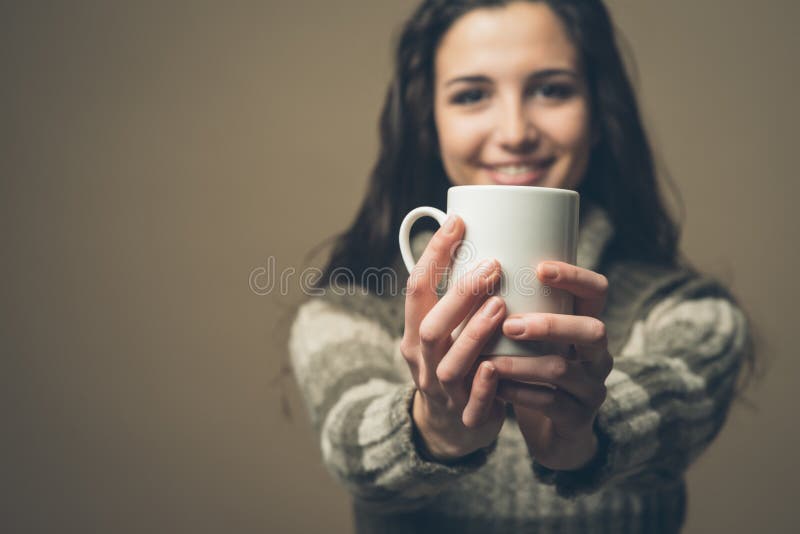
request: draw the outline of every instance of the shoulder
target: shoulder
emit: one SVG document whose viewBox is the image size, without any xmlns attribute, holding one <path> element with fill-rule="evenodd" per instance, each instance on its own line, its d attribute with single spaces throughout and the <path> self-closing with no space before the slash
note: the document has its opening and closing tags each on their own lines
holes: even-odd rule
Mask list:
<svg viewBox="0 0 800 534">
<path fill-rule="evenodd" d="M 748 335 L 747 319 L 736 298 L 728 287 L 717 278 L 685 265 L 665 266 L 630 260 L 625 260 L 609 265 L 604 273 L 609 281 L 609 289 L 605 312 L 607 319 L 619 329 L 618 344 L 629 340 L 628 335 L 639 331 L 641 340 L 652 350 L 680 350 L 693 345 L 708 351 L 716 351 L 732 343 L 746 344 Z"/>
<path fill-rule="evenodd" d="M 647 310 L 669 296 L 674 300 L 699 299 L 711 297 L 736 301 L 729 288 L 714 276 L 703 273 L 688 265 L 664 265 L 632 260 L 620 260 L 605 266 L 601 271 L 609 280 L 609 299 L 643 307 Z"/>
<path fill-rule="evenodd" d="M 684 291 L 677 291 L 658 300 L 641 320 L 642 333 L 649 348 L 659 354 L 678 354 L 690 348 L 695 356 L 714 355 L 745 348 L 751 343 L 750 328 L 746 315 L 737 301 L 721 283 L 706 276 L 706 280 L 693 280 Z"/>
<path fill-rule="evenodd" d="M 291 362 L 296 373 L 310 367 L 312 362 L 319 359 L 319 355 L 334 354 L 339 356 L 348 355 L 350 360 L 366 355 L 368 360 L 374 360 L 374 355 L 381 355 L 385 358 L 392 359 L 396 344 L 396 337 L 393 331 L 385 326 L 374 314 L 369 314 L 367 308 L 357 299 L 312 297 L 299 306 L 290 329 L 288 343 Z M 358 301 L 354 306 L 352 300 Z"/>
<path fill-rule="evenodd" d="M 404 321 L 404 301 L 402 297 L 402 286 L 393 288 L 384 295 L 366 291 L 359 287 L 327 287 L 323 288 L 300 305 L 296 314 L 294 324 L 310 328 L 344 328 L 348 329 L 359 328 L 376 328 L 389 337 L 400 337 Z"/>
<path fill-rule="evenodd" d="M 616 280 L 616 307 L 625 307 L 621 300 L 627 298 L 636 303 L 635 310 L 630 311 L 634 324 L 630 328 L 638 331 L 640 341 L 653 353 L 678 355 L 689 352 L 698 357 L 753 350 L 750 324 L 740 302 L 729 287 L 716 277 L 687 266 L 657 266 L 636 262 L 622 262 L 609 270 L 614 273 L 609 277 L 609 294 Z"/>
</svg>

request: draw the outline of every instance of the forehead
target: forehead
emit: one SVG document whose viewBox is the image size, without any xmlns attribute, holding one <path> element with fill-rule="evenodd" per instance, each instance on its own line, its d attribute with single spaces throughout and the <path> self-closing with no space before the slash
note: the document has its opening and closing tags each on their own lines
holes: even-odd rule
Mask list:
<svg viewBox="0 0 800 534">
<path fill-rule="evenodd" d="M 515 2 L 502 7 L 480 8 L 469 12 L 456 20 L 444 35 L 436 52 L 435 65 L 437 79 L 478 72 L 500 77 L 505 75 L 512 76 L 517 72 L 546 68 L 577 68 L 577 53 L 557 15 L 544 3 Z"/>
</svg>

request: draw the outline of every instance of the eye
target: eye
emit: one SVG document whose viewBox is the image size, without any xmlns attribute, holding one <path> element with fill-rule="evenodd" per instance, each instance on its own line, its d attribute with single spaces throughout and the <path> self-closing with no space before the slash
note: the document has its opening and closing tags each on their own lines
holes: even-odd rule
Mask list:
<svg viewBox="0 0 800 534">
<path fill-rule="evenodd" d="M 477 102 L 481 100 L 484 95 L 484 91 L 480 89 L 470 89 L 461 92 L 457 94 L 452 98 L 451 102 L 455 104 L 466 105 L 472 104 Z"/>
<path fill-rule="evenodd" d="M 551 83 L 543 84 L 533 89 L 534 94 L 539 94 L 543 97 L 549 99 L 564 100 L 573 95 L 574 91 L 573 87 L 567 84 Z"/>
</svg>

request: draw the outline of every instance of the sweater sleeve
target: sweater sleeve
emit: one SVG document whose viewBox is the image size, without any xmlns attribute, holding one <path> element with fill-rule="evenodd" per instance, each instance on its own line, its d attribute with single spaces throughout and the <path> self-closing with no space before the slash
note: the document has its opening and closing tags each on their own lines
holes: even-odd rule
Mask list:
<svg viewBox="0 0 800 534">
<path fill-rule="evenodd" d="M 598 437 L 598 453 L 588 465 L 577 471 L 555 471 L 533 461 L 533 473 L 543 483 L 553 485 L 561 496 L 570 498 L 593 492 L 607 484 L 620 484 L 635 488 L 650 488 L 663 484 L 674 483 L 719 433 L 726 419 L 739 370 L 745 354 L 753 349 L 746 317 L 732 300 L 717 295 L 686 299 L 668 297 L 652 308 L 646 317 L 635 322 L 627 343 L 620 354 L 615 355 L 614 368 L 606 380 L 607 396 L 595 420 L 595 431 Z"/>
<path fill-rule="evenodd" d="M 415 387 L 410 375 L 394 362 L 399 357 L 399 341 L 376 319 L 349 311 L 318 297 L 302 304 L 292 325 L 289 344 L 292 367 L 320 441 L 323 461 L 326 467 L 362 504 L 384 511 L 411 510 L 424 504 L 454 479 L 471 472 L 483 465 L 492 447 L 476 452 L 457 463 L 447 465 L 426 459 L 421 454 L 411 416 L 411 408 Z"/>
</svg>

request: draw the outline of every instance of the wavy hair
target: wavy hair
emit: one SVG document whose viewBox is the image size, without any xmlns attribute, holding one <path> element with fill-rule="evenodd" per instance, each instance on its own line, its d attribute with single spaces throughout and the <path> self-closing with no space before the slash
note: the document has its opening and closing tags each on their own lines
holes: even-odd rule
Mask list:
<svg viewBox="0 0 800 534">
<path fill-rule="evenodd" d="M 362 276 L 367 269 L 380 269 L 393 266 L 398 256 L 397 236 L 402 218 L 413 208 L 424 205 L 445 209 L 447 190 L 451 185 L 440 158 L 433 108 L 435 55 L 441 38 L 458 18 L 475 9 L 501 7 L 518 0 L 424 0 L 404 24 L 395 48 L 393 76 L 388 88 L 380 117 L 380 151 L 370 175 L 366 194 L 352 223 L 344 232 L 334 237 L 332 251 L 316 287 L 321 287 L 345 275 L 349 284 L 364 284 L 367 291 L 379 278 Z M 625 69 L 609 14 L 601 0 L 526 0 L 546 4 L 558 16 L 579 56 L 589 93 L 593 129 L 599 140 L 592 148 L 585 177 L 577 190 L 583 198 L 601 206 L 606 210 L 615 228 L 615 233 L 606 250 L 607 257 L 636 260 L 668 266 L 689 262 L 679 252 L 681 227 L 671 218 L 664 204 L 658 182 L 653 153 L 643 125 L 634 90 Z M 414 226 L 417 232 L 435 225 L 432 221 L 423 220 Z M 752 351 L 746 362 L 751 371 L 756 367 Z"/>
<path fill-rule="evenodd" d="M 445 209 L 447 190 L 451 185 L 440 158 L 433 111 L 434 57 L 441 38 L 458 18 L 475 8 L 500 7 L 517 0 L 427 0 L 420 5 L 405 23 L 396 46 L 393 78 L 387 91 L 380 118 L 380 151 L 370 175 L 366 194 L 351 226 L 335 238 L 334 246 L 320 281 L 320 286 L 345 273 L 358 281 L 367 268 L 381 268 L 393 265 L 398 253 L 396 238 L 402 218 L 414 207 L 429 205 Z M 593 124 L 599 137 L 591 152 L 586 176 L 577 190 L 581 196 L 605 208 L 617 231 L 608 248 L 609 254 L 667 265 L 677 262 L 680 229 L 668 214 L 660 195 L 652 152 L 643 127 L 634 92 L 625 70 L 607 10 L 599 0 L 531 0 L 547 4 L 559 17 L 579 55 L 589 90 Z M 431 222 L 421 222 L 414 229 L 430 228 Z"/>
</svg>

